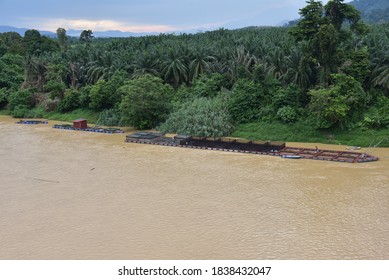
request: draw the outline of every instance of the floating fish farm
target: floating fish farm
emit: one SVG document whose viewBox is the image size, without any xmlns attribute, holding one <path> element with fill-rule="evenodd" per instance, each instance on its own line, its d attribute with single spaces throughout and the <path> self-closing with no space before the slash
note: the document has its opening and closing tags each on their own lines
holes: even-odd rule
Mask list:
<svg viewBox="0 0 389 280">
<path fill-rule="evenodd" d="M 21 120 L 18 122 L 15 123 L 18 124 L 48 124 L 48 122 L 47 121 L 35 120 Z"/>
<path fill-rule="evenodd" d="M 83 131 L 92 132 L 105 133 L 109 134 L 120 133 L 124 133 L 124 131 L 120 129 L 116 128 L 112 128 L 92 127 L 88 127 L 86 119 L 78 119 L 73 121 L 73 125 L 69 124 L 56 124 L 52 127 L 57 129 L 72 130 Z"/>
<path fill-rule="evenodd" d="M 124 133 L 124 131 L 120 129 L 116 128 L 108 128 L 94 127 L 80 128 L 76 128 L 69 124 L 55 124 L 54 123 L 53 128 L 57 129 L 72 130 L 81 131 L 94 132 L 111 134 L 116 133 Z"/>
<path fill-rule="evenodd" d="M 256 141 L 252 141 L 244 139 L 226 138 L 217 138 L 195 137 L 182 135 L 178 135 L 173 137 L 166 137 L 163 133 L 147 132 L 139 132 L 126 136 L 125 142 L 136 143 L 187 148 L 222 151 L 241 153 L 259 154 L 264 155 L 279 156 L 284 158 L 297 159 L 303 158 L 307 159 L 322 160 L 340 162 L 357 163 L 377 161 L 379 158 L 365 153 L 361 153 L 350 151 L 340 151 L 317 149 L 287 147 L 284 142 Z"/>
</svg>

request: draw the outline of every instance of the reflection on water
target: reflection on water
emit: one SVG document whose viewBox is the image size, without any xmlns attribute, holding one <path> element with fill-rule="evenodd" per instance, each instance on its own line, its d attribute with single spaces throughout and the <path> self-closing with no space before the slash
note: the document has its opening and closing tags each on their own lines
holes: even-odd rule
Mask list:
<svg viewBox="0 0 389 280">
<path fill-rule="evenodd" d="M 291 160 L 274 157 L 124 143 L 124 136 L 50 129 L 50 125 L 16 125 L 12 118 L 0 116 L 0 259 L 389 259 L 389 149 L 376 149 L 370 152 L 382 158 L 378 162 L 362 164 L 339 163 L 307 160 Z M 320 148 L 345 149 L 339 146 L 333 147 L 320 144 Z M 318 144 L 303 144 L 312 147 Z"/>
</svg>

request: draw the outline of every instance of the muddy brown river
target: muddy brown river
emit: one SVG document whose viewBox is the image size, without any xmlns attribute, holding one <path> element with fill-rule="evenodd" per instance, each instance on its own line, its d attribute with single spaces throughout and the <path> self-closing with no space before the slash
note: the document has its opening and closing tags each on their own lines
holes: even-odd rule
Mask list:
<svg viewBox="0 0 389 280">
<path fill-rule="evenodd" d="M 389 259 L 389 148 L 375 148 L 369 152 L 381 158 L 378 162 L 357 164 L 307 160 L 294 160 L 268 156 L 125 143 L 123 133 L 115 135 L 52 129 L 50 125 L 19 125 L 9 116 L 0 116 L 0 259 Z M 318 144 L 289 143 L 287 145 L 339 149 L 346 147 Z"/>
</svg>

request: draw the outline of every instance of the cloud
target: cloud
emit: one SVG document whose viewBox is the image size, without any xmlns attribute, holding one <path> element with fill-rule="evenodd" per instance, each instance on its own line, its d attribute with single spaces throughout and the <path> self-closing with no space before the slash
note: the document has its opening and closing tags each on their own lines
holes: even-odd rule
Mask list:
<svg viewBox="0 0 389 280">
<path fill-rule="evenodd" d="M 298 17 L 298 9 L 306 5 L 306 0 L 277 0 L 273 1 L 263 0 L 175 0 L 166 0 L 162 1 L 152 0 L 72 0 L 62 1 L 40 0 L 28 1 L 0 0 L 0 25 L 8 25 L 54 31 L 59 27 L 67 29 L 90 29 L 94 31 L 117 30 L 132 32 L 160 32 L 165 33 L 185 30 L 208 29 L 216 29 L 221 27 L 236 28 L 252 25 L 272 25 L 284 20 L 290 20 Z M 322 3 L 329 2 L 326 0 Z"/>
<path fill-rule="evenodd" d="M 71 29 L 80 30 L 105 31 L 112 30 L 119 30 L 124 32 L 145 33 L 153 32 L 164 33 L 179 31 L 202 29 L 208 30 L 220 28 L 220 27 L 227 23 L 223 22 L 206 23 L 198 25 L 166 25 L 150 24 L 128 23 L 120 21 L 110 20 L 101 20 L 81 19 L 51 18 L 23 18 L 22 21 L 28 26 L 34 26 L 35 29 L 50 31 L 55 32 L 59 27 L 64 28 L 67 30 Z"/>
<path fill-rule="evenodd" d="M 59 18 L 55 19 L 51 18 L 41 18 L 43 19 L 35 18 L 36 19 L 28 18 L 24 18 L 23 21 L 31 25 L 40 30 L 55 31 L 59 27 L 67 29 L 88 30 L 97 31 L 118 30 L 128 32 L 170 32 L 178 30 L 176 27 L 165 25 L 130 24 L 123 22 L 111 20 L 100 20 L 78 19 L 71 19 Z"/>
</svg>

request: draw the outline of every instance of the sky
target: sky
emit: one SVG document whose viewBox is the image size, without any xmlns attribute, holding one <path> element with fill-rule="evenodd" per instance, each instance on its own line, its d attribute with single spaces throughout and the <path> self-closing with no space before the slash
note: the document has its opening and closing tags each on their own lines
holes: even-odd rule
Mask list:
<svg viewBox="0 0 389 280">
<path fill-rule="evenodd" d="M 60 1 L 54 0 L 0 0 L 0 25 L 51 31 L 55 31 L 58 27 L 81 30 L 88 29 L 95 31 L 117 30 L 129 32 L 152 32 L 165 33 L 192 30 L 212 30 L 222 28 L 232 29 L 250 26 L 270 26 L 279 25 L 288 20 L 298 19 L 298 10 L 306 5 L 305 0 L 126 0 L 64 0 Z M 325 4 L 328 1 L 321 1 Z"/>
</svg>

